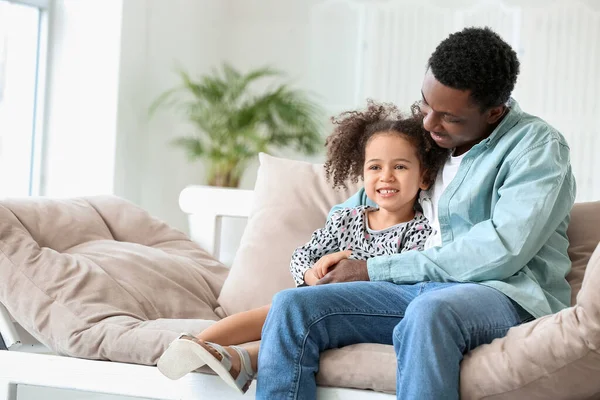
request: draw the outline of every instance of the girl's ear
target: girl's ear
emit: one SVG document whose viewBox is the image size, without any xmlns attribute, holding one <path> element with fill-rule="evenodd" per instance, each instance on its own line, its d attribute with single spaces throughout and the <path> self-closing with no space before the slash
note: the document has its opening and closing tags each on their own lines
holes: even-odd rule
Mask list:
<svg viewBox="0 0 600 400">
<path fill-rule="evenodd" d="M 428 170 L 424 170 L 421 175 L 421 177 L 419 187 L 422 190 L 428 190 L 431 184 L 429 177 L 429 172 Z"/>
</svg>

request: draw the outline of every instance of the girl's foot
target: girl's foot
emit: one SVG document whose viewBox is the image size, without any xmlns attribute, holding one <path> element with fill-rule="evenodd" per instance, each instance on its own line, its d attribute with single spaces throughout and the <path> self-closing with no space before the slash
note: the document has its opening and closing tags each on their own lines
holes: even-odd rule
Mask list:
<svg viewBox="0 0 600 400">
<path fill-rule="evenodd" d="M 202 358 L 197 355 L 197 350 L 200 346 L 196 337 L 185 333 L 180 335 L 177 339 L 173 341 L 161 356 L 158 361 L 157 366 L 160 372 L 167 377 L 174 380 L 178 379 L 191 372 L 205 365 L 205 363 Z"/>
<path fill-rule="evenodd" d="M 201 359 L 208 366 L 228 384 L 243 394 L 247 391 L 253 380 L 255 373 L 252 368 L 249 354 L 244 348 L 237 346 L 231 346 L 223 347 L 215 343 L 207 342 L 197 339 L 196 342 L 202 350 L 197 349 L 196 353 Z"/>
</svg>

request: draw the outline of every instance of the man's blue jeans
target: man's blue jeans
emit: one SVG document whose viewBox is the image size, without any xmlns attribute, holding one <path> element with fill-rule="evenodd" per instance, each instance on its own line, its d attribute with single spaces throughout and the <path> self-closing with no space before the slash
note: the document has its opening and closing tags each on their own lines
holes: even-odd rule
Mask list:
<svg viewBox="0 0 600 400">
<path fill-rule="evenodd" d="M 397 357 L 397 397 L 406 400 L 459 399 L 459 366 L 464 354 L 476 347 L 505 335 L 509 328 L 531 318 L 527 312 L 499 291 L 482 285 L 466 283 L 438 283 L 430 282 L 411 285 L 397 285 L 386 282 L 351 282 L 284 290 L 274 296 L 272 305 L 263 329 L 259 361 L 257 399 L 316 399 L 315 375 L 318 370 L 320 352 L 357 343 L 372 343 L 393 344 Z"/>
</svg>

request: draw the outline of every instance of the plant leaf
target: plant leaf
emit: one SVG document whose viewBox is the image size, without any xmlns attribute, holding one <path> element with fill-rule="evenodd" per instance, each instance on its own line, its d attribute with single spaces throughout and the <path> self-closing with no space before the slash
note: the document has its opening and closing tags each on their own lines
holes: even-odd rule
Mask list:
<svg viewBox="0 0 600 400">
<path fill-rule="evenodd" d="M 286 83 L 272 84 L 258 94 L 253 90 L 255 82 L 285 77 L 281 71 L 267 66 L 255 69 L 243 74 L 225 62 L 220 68 L 196 79 L 183 70 L 178 71 L 181 85 L 163 93 L 151 104 L 150 111 L 151 116 L 160 108 L 171 108 L 176 110 L 187 118 L 197 129 L 197 135 L 178 138 L 174 144 L 185 149 L 191 159 L 204 158 L 220 168 L 237 168 L 260 152 L 269 152 L 275 148 L 290 147 L 309 154 L 317 151 L 323 147 L 322 133 L 325 121 L 321 107 L 304 92 Z"/>
<path fill-rule="evenodd" d="M 172 141 L 172 144 L 176 146 L 183 147 L 186 151 L 190 160 L 194 160 L 202 157 L 205 153 L 204 146 L 200 139 L 192 137 L 182 137 L 176 139 Z"/>
</svg>

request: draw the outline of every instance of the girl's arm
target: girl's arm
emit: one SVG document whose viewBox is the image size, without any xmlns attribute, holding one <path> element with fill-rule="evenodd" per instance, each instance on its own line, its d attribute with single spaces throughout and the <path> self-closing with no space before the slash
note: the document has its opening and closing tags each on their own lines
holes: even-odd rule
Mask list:
<svg viewBox="0 0 600 400">
<path fill-rule="evenodd" d="M 422 214 L 411 222 L 410 225 L 404 236 L 398 252 L 401 253 L 412 250 L 422 251 L 427 240 L 432 233 L 432 229 L 427 219 Z"/>
<path fill-rule="evenodd" d="M 313 233 L 310 241 L 304 245 L 296 249 L 293 254 L 291 259 L 290 270 L 297 286 L 304 284 L 310 285 L 309 279 L 312 281 L 312 276 L 309 278 L 305 281 L 305 274 L 322 256 L 339 251 L 339 243 L 338 234 L 340 222 L 344 215 L 348 213 L 348 210 L 339 210 L 333 214 L 331 218 L 327 220 L 325 227 L 317 230 Z"/>
</svg>

